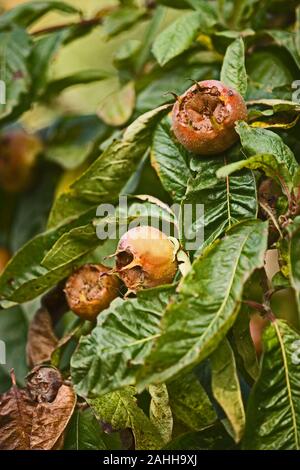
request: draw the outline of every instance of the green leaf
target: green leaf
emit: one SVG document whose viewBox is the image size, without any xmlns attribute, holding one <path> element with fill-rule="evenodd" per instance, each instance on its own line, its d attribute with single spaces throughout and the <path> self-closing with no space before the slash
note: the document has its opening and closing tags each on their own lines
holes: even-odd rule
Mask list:
<svg viewBox="0 0 300 470">
<path fill-rule="evenodd" d="M 200 12 L 193 12 L 187 13 L 176 20 L 161 33 L 159 35 L 154 42 L 152 50 L 155 57 L 160 65 L 162 66 L 166 65 L 169 61 L 182 53 L 192 45 L 200 32 L 205 33 L 209 31 L 216 23 L 216 18 L 212 14 L 210 9 L 205 9 Z"/>
<path fill-rule="evenodd" d="M 300 317 L 300 217 L 298 216 L 295 220 L 290 230 L 291 234 L 291 237 L 289 245 L 289 254 L 290 276 L 290 280 L 296 296 L 298 309 L 299 319 Z"/>
<path fill-rule="evenodd" d="M 72 269 L 71 264 L 50 271 L 41 265 L 42 260 L 57 240 L 66 232 L 89 221 L 94 214 L 88 213 L 77 219 L 77 220 L 48 231 L 36 236 L 23 246 L 14 256 L 0 277 L 0 300 L 9 300 L 21 303 L 33 299 L 51 287 L 70 273 Z"/>
<path fill-rule="evenodd" d="M 260 155 L 255 155 L 245 160 L 238 162 L 232 163 L 221 168 L 217 172 L 217 178 L 225 178 L 235 172 L 240 170 L 244 168 L 248 168 L 253 170 L 258 169 L 262 170 L 266 175 L 274 179 L 285 188 L 292 189 L 293 185 L 293 180 L 285 164 L 280 164 L 274 155 L 268 154 L 264 154 Z"/>
<path fill-rule="evenodd" d="M 165 381 L 182 371 L 195 365 L 211 354 L 216 348 L 234 322 L 238 313 L 244 285 L 254 270 L 263 266 L 268 234 L 268 223 L 253 220 L 240 223 L 233 227 L 222 240 L 216 243 L 201 256 L 195 260 L 189 273 L 180 283 L 178 291 L 178 298 L 169 305 L 161 322 L 161 333 L 155 343 L 142 371 L 139 375 L 139 387 L 144 386 L 148 383 L 157 383 Z"/>
<path fill-rule="evenodd" d="M 186 192 L 188 181 L 191 175 L 188 164 L 188 153 L 178 142 L 173 139 L 169 122 L 166 118 L 157 128 L 154 134 L 151 152 L 151 163 L 158 175 L 164 187 L 171 195 L 174 201 L 177 202 L 181 201 Z"/>
<path fill-rule="evenodd" d="M 234 449 L 234 443 L 227 433 L 222 425 L 219 422 L 213 425 L 212 425 L 205 429 L 198 432 L 192 432 L 186 433 L 177 437 L 168 444 L 165 448 L 167 450 L 193 450 L 217 450 Z"/>
<path fill-rule="evenodd" d="M 266 329 L 263 337 L 264 351 L 259 378 L 252 391 L 248 402 L 245 437 L 243 444 L 244 449 L 259 450 L 300 450 L 300 383 L 299 352 L 300 337 L 298 333 L 281 320 L 274 320 L 270 326 Z"/>
<path fill-rule="evenodd" d="M 190 373 L 185 375 L 181 375 L 178 379 L 169 383 L 168 388 L 171 408 L 174 415 L 179 422 L 184 424 L 189 430 L 198 431 L 210 425 L 216 421 L 217 417 L 212 405 L 204 389 L 193 373 Z"/>
<path fill-rule="evenodd" d="M 157 3 L 163 5 L 167 6 L 171 8 L 175 8 L 184 9 L 188 8 L 189 6 L 188 0 L 157 0 Z"/>
<path fill-rule="evenodd" d="M 140 20 L 145 16 L 146 10 L 141 8 L 125 7 L 112 12 L 105 16 L 103 27 L 105 32 L 109 38 L 113 37 L 124 31 L 126 31 L 133 26 Z"/>
<path fill-rule="evenodd" d="M 75 14 L 81 12 L 78 9 L 64 2 L 56 1 L 50 0 L 52 1 L 34 1 L 19 5 L 12 9 L 1 15 L 0 20 L 0 30 L 11 26 L 11 24 L 14 24 L 24 28 L 28 27 L 37 20 L 47 13 L 54 10 L 64 13 L 71 14 Z"/>
<path fill-rule="evenodd" d="M 299 166 L 292 151 L 283 141 L 280 136 L 269 130 L 252 128 L 244 122 L 239 122 L 236 127 L 236 130 L 240 136 L 242 145 L 248 156 L 251 156 L 261 154 L 269 154 L 274 156 L 279 164 L 286 166 L 292 178 L 298 170 Z"/>
<path fill-rule="evenodd" d="M 31 39 L 25 30 L 15 27 L 5 31 L 0 31 L 0 63 L 5 65 L 5 72 L 1 77 L 6 84 L 6 104 L 0 104 L 0 120 L 4 120 L 4 118 L 12 117 L 14 113 L 20 114 L 19 106 L 21 110 L 27 106 L 21 102 L 30 89 L 31 83 L 31 78 L 29 68 L 29 59 L 33 44 Z"/>
<path fill-rule="evenodd" d="M 166 444 L 171 441 L 172 436 L 173 424 L 173 418 L 172 413 L 169 402 L 169 397 L 167 388 L 165 384 L 159 385 L 149 385 L 149 392 L 151 397 L 150 408 L 149 412 L 151 421 L 158 431 L 161 437 L 164 444 Z"/>
<path fill-rule="evenodd" d="M 267 51 L 257 50 L 247 60 L 246 66 L 248 75 L 248 80 L 247 99 L 251 100 L 268 98 L 271 99 L 279 98 L 284 99 L 290 99 L 291 93 L 291 84 L 294 80 L 293 75 L 289 69 L 277 54 Z"/>
<path fill-rule="evenodd" d="M 135 89 L 134 82 L 130 80 L 126 85 L 119 89 L 115 92 L 111 93 L 108 97 L 101 102 L 97 110 L 97 113 L 102 120 L 108 125 L 117 127 L 122 126 L 128 121 L 132 114 L 135 106 Z"/>
<path fill-rule="evenodd" d="M 98 396 L 128 385 L 134 385 L 136 374 L 143 363 L 145 356 L 149 353 L 153 341 L 159 332 L 159 322 L 171 295 L 175 289 L 171 287 L 163 287 L 155 289 L 151 289 L 139 292 L 136 299 L 125 300 L 116 299 L 105 312 L 102 312 L 98 319 L 98 323 L 90 335 L 81 338 L 79 345 L 71 360 L 71 370 L 73 383 L 78 394 L 82 396 Z"/>
<path fill-rule="evenodd" d="M 227 339 L 224 339 L 213 353 L 210 358 L 212 370 L 212 391 L 215 398 L 225 412 L 233 432 L 235 442 L 239 442 L 243 436 L 245 425 L 245 414 L 238 375 L 234 355 L 230 345 Z"/>
<path fill-rule="evenodd" d="M 86 70 L 80 71 L 69 76 L 57 79 L 48 83 L 44 89 L 41 99 L 50 99 L 57 96 L 60 93 L 67 88 L 77 85 L 83 84 L 87 84 L 99 81 L 105 80 L 111 77 L 110 73 L 100 70 L 95 69 Z"/>
<path fill-rule="evenodd" d="M 221 72 L 221 81 L 227 85 L 233 88 L 237 91 L 243 96 L 246 94 L 247 88 L 247 75 L 245 65 L 245 50 L 244 43 L 242 38 L 238 38 L 227 48 Z"/>
<path fill-rule="evenodd" d="M 268 35 L 272 37 L 276 43 L 277 44 L 281 47 L 284 47 L 287 51 L 293 58 L 299 69 L 300 67 L 300 56 L 296 46 L 296 33 L 294 32 L 271 29 L 266 31 L 265 31 Z"/>
<path fill-rule="evenodd" d="M 238 222 L 251 218 L 256 218 L 258 209 L 255 177 L 251 171 L 243 171 L 224 180 L 217 179 L 216 173 L 226 161 L 235 161 L 239 156 L 239 152 L 234 149 L 222 157 L 206 158 L 195 158 L 191 160 L 191 169 L 197 172 L 196 177 L 189 180 L 186 194 L 183 204 L 203 204 L 204 214 L 195 217 L 194 223 L 197 228 L 204 227 L 204 243 L 199 247 L 198 251 L 202 250 L 219 237 L 229 228 Z M 190 234 L 188 230 L 185 238 L 189 239 Z"/>
<path fill-rule="evenodd" d="M 238 353 L 242 359 L 246 371 L 254 381 L 258 378 L 259 371 L 259 367 L 255 349 L 251 336 L 250 331 L 250 317 L 248 311 L 249 309 L 243 304 L 233 327 L 233 334 L 236 348 Z"/>
<path fill-rule="evenodd" d="M 144 154 L 151 143 L 152 134 L 155 127 L 164 114 L 169 110 L 169 106 L 165 105 L 141 116 L 129 126 L 124 133 L 122 138 L 114 141 L 86 171 L 83 175 L 72 184 L 71 190 L 60 196 L 56 201 L 51 212 L 50 217 L 49 225 L 52 226 L 56 225 L 63 220 L 72 216 L 78 216 L 80 213 L 88 208 L 96 207 L 99 203 L 114 202 L 118 199 L 119 193 L 137 167 Z"/>
<path fill-rule="evenodd" d="M 107 448 L 103 439 L 103 433 L 101 430 L 100 425 L 93 413 L 91 409 L 81 410 L 81 409 L 76 410 L 71 419 L 67 429 L 64 446 L 64 450 L 106 450 Z"/>
<path fill-rule="evenodd" d="M 5 391 L 10 388 L 10 370 L 14 369 L 18 383 L 23 385 L 25 377 L 29 371 L 26 362 L 26 349 L 28 325 L 28 319 L 22 307 L 17 306 L 5 311 L 0 311 L 0 340 L 5 342 L 6 364 L 4 365 L 0 364 L 0 393 Z"/>
<path fill-rule="evenodd" d="M 95 115 L 85 116 L 65 116 L 58 119 L 49 127 L 43 133 L 43 138 L 45 145 L 45 155 L 47 159 L 56 163 L 65 169 L 71 170 L 77 168 L 93 154 L 98 150 L 98 145 L 109 135 L 109 129 Z"/>
<path fill-rule="evenodd" d="M 131 429 L 134 435 L 136 450 L 156 450 L 162 448 L 162 443 L 161 438 L 155 427 L 150 420 L 138 406 L 135 396 L 135 391 L 133 387 L 127 387 L 119 391 L 113 392 L 102 397 L 89 400 L 89 403 L 94 410 L 97 418 L 106 423 L 111 425 L 113 429 L 119 430 L 124 429 Z"/>
</svg>

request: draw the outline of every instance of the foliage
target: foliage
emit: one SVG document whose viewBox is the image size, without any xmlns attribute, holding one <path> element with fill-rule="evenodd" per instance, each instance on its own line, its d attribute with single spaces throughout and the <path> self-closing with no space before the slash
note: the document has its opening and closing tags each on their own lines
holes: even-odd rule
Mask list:
<svg viewBox="0 0 300 470">
<path fill-rule="evenodd" d="M 300 449 L 300 251 L 299 82 L 300 55 L 299 2 L 278 0 L 210 1 L 197 0 L 117 1 L 90 16 L 67 3 L 40 0 L 24 3 L 0 15 L 0 63 L 6 87 L 6 104 L 0 99 L 0 143 L 11 129 L 22 129 L 40 140 L 42 147 L 28 188 L 12 194 L 0 187 L 0 272 L 2 251 L 13 255 L 0 277 L 0 340 L 6 343 L 7 365 L 0 365 L 0 449 L 71 449 L 75 450 L 152 449 Z M 173 285 L 159 286 L 130 295 L 121 287 L 120 294 L 94 323 L 81 321 L 67 308 L 63 288 L 71 271 L 85 263 L 105 263 L 113 268 L 117 243 L 126 224 L 146 220 L 150 210 L 160 228 L 170 222 L 179 269 Z M 218 79 L 237 90 L 245 99 L 248 107 L 248 122 L 236 122 L 237 143 L 223 154 L 204 158 L 190 153 L 175 140 L 169 115 L 176 96 L 184 92 L 193 80 Z M 56 74 L 54 61 L 77 43 L 85 50 L 85 39 L 100 31 L 112 53 L 112 67 L 107 69 L 104 56 L 92 56 L 93 67 Z M 64 377 L 54 401 L 37 402 L 25 377 L 31 368 L 43 363 Z M 93 113 L 85 113 L 78 104 L 66 105 L 66 98 L 71 91 L 94 90 L 109 81 L 109 93 L 104 100 L 94 103 Z M 268 324 L 262 337 L 263 355 L 255 353 L 251 315 L 258 312 Z M 288 296 L 287 304 L 295 304 L 294 321 L 289 325 L 286 312 L 272 307 L 277 293 Z M 261 197 L 261 183 L 270 178 L 277 184 L 280 194 Z M 277 270 L 271 276 L 266 258 L 271 248 L 277 255 Z M 114 228 L 118 235 L 113 239 L 99 239 L 99 233 Z M 186 206 L 192 207 L 192 219 L 183 224 Z M 195 233 L 203 234 L 191 250 L 189 243 Z M 114 210 L 112 214 L 97 209 L 101 203 Z M 126 211 L 119 196 L 129 197 Z M 4 153 L 0 144 L 0 171 Z"/>
</svg>

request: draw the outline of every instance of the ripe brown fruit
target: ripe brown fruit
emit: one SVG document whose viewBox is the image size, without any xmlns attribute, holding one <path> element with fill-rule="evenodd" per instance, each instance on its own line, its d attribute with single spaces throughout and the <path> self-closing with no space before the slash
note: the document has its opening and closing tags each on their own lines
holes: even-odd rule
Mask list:
<svg viewBox="0 0 300 470">
<path fill-rule="evenodd" d="M 81 318 L 92 321 L 95 320 L 99 313 L 108 307 L 112 301 L 118 296 L 120 283 L 118 277 L 115 275 L 110 273 L 110 269 L 100 264 L 86 264 L 74 272 L 69 278 L 66 283 L 65 292 L 68 304 L 71 310 Z"/>
<path fill-rule="evenodd" d="M 247 109 L 244 100 L 240 94 L 233 89 L 216 80 L 205 80 L 197 83 L 187 90 L 182 96 L 177 99 L 172 112 L 172 127 L 175 135 L 178 140 L 187 150 L 200 155 L 212 155 L 222 153 L 230 147 L 238 140 L 238 136 L 235 130 L 235 124 L 237 120 L 247 120 Z"/>
<path fill-rule="evenodd" d="M 154 287 L 170 283 L 173 281 L 177 270 L 177 263 L 174 245 L 170 239 L 162 232 L 155 228 L 148 226 L 141 226 L 129 230 L 121 239 L 118 245 L 116 256 L 116 270 L 123 281 L 129 290 L 135 292 L 142 289 Z"/>
<path fill-rule="evenodd" d="M 29 134 L 22 130 L 10 130 L 0 134 L 0 185 L 6 192 L 18 192 L 26 189 L 32 183 L 33 170 L 38 155 L 42 149 L 41 141 L 35 136 Z"/>
</svg>

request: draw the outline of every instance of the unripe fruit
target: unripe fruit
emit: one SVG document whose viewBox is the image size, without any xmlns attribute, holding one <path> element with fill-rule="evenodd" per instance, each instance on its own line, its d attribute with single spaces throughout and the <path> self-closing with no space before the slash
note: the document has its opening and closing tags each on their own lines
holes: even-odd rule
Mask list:
<svg viewBox="0 0 300 470">
<path fill-rule="evenodd" d="M 135 292 L 139 290 L 167 284 L 172 282 L 175 276 L 177 269 L 177 263 L 175 253 L 174 245 L 170 239 L 162 232 L 155 228 L 148 226 L 140 226 L 132 229 L 122 236 L 118 245 L 116 256 L 116 270 L 123 281 L 129 290 Z"/>
<path fill-rule="evenodd" d="M 10 255 L 9 251 L 4 248 L 1 248 L 0 246 L 0 274 L 2 273 L 6 266 L 6 265 L 10 259 L 11 255 Z"/>
<path fill-rule="evenodd" d="M 22 130 L 11 130 L 0 134 L 0 185 L 6 192 L 18 192 L 27 189 L 32 180 L 34 166 L 36 162 L 37 156 L 42 150 L 42 145 L 40 140 L 35 136 L 29 134 Z"/>
<path fill-rule="evenodd" d="M 81 318 L 92 321 L 95 320 L 99 313 L 108 307 L 112 301 L 118 296 L 120 283 L 118 277 L 115 275 L 110 273 L 110 269 L 100 264 L 86 264 L 74 272 L 69 278 L 66 283 L 65 292 L 68 304 L 71 310 Z"/>
<path fill-rule="evenodd" d="M 187 90 L 182 96 L 177 99 L 172 112 L 172 125 L 174 133 L 179 142 L 188 150 L 199 155 L 212 155 L 222 153 L 230 147 L 238 140 L 238 136 L 235 130 L 235 122 L 239 120 L 247 120 L 247 109 L 244 100 L 240 94 L 233 89 L 216 80 L 205 80 L 197 83 Z"/>
</svg>

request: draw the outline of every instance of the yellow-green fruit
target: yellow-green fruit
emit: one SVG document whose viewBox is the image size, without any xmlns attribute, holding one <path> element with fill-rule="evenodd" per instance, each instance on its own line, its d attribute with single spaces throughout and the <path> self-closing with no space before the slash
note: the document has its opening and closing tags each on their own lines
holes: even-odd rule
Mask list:
<svg viewBox="0 0 300 470">
<path fill-rule="evenodd" d="M 65 292 L 67 301 L 70 308 L 73 312 L 83 319 L 92 321 L 95 320 L 99 313 L 108 307 L 114 298 L 118 297 L 120 282 L 116 275 L 110 273 L 110 269 L 100 264 L 86 264 L 81 267 L 72 274 L 68 279 L 65 286 Z"/>
<path fill-rule="evenodd" d="M 118 245 L 116 256 L 116 269 L 119 275 L 129 290 L 135 292 L 141 289 L 155 287 L 173 282 L 177 269 L 177 263 L 175 253 L 174 245 L 170 239 L 162 232 L 155 228 L 148 226 L 142 226 L 131 229 L 123 235 Z"/>
<path fill-rule="evenodd" d="M 6 192 L 17 192 L 25 190 L 31 184 L 33 175 L 33 169 L 35 165 L 38 154 L 42 151 L 42 144 L 38 137 L 29 134 L 22 130 L 10 130 L 0 134 L 0 185 Z"/>
</svg>

